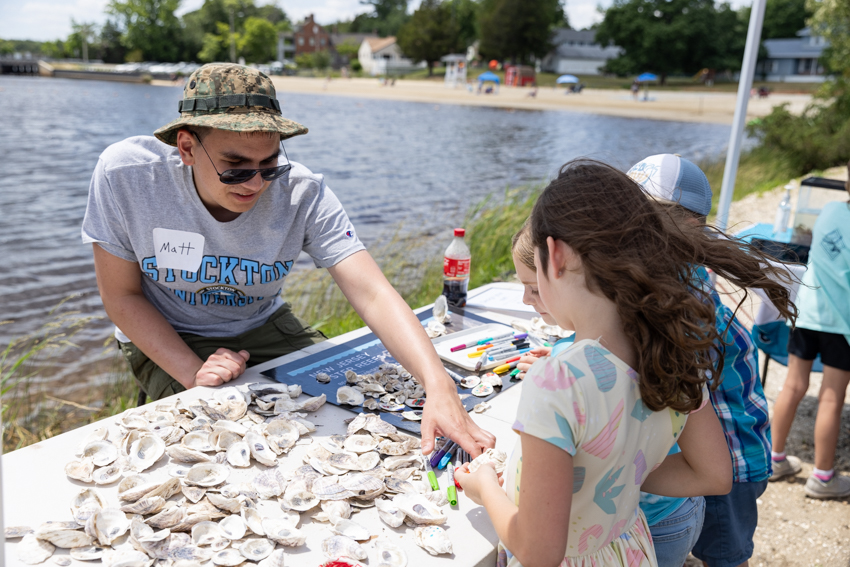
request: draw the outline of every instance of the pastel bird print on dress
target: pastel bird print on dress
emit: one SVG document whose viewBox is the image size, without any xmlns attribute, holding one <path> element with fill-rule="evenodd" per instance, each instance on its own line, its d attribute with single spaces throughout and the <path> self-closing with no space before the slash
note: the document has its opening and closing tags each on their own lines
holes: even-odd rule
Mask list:
<svg viewBox="0 0 850 567">
<path fill-rule="evenodd" d="M 619 426 L 624 412 L 624 401 L 620 400 L 606 426 L 592 439 L 587 443 L 582 445 L 582 449 L 588 453 L 603 459 L 607 458 L 611 452 L 618 433 Z"/>
<path fill-rule="evenodd" d="M 569 388 L 576 382 L 576 377 L 569 371 L 559 364 L 547 363 L 544 367 L 542 375 L 536 373 L 533 377 L 534 383 L 542 389 L 553 391 L 564 390 Z"/>
<path fill-rule="evenodd" d="M 584 554 L 588 549 L 588 538 L 593 537 L 599 539 L 604 533 L 603 527 L 599 524 L 595 524 L 583 532 L 580 537 L 578 551 L 580 554 Z"/>
<path fill-rule="evenodd" d="M 569 424 L 565 418 L 556 413 L 555 416 L 556 421 L 562 437 L 551 437 L 544 439 L 547 441 L 566 451 L 571 455 L 575 455 L 576 449 L 574 443 L 574 438 Z"/>
<path fill-rule="evenodd" d="M 595 487 L 595 493 L 593 501 L 607 514 L 616 514 L 617 508 L 613 500 L 620 494 L 625 487 L 625 485 L 614 486 L 625 467 L 623 466 L 616 470 L 611 469 Z"/>
<path fill-rule="evenodd" d="M 643 476 L 647 469 L 647 466 L 644 454 L 643 454 L 642 450 L 639 450 L 634 460 L 635 470 L 635 484 L 638 485 L 642 484 Z"/>
<path fill-rule="evenodd" d="M 596 383 L 600 391 L 607 392 L 611 390 L 616 382 L 617 374 L 617 368 L 610 360 L 606 358 L 602 350 L 596 346 L 588 345 L 584 347 L 584 353 L 587 361 L 596 381 Z"/>
</svg>

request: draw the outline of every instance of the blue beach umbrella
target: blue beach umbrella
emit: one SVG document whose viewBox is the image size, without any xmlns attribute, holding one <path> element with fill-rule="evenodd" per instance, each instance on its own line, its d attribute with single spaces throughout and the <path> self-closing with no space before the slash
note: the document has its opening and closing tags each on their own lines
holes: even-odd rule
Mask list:
<svg viewBox="0 0 850 567">
<path fill-rule="evenodd" d="M 556 84 L 575 84 L 579 83 L 579 79 L 573 75 L 566 74 L 559 76 L 556 80 Z"/>
<path fill-rule="evenodd" d="M 493 82 L 500 85 L 500 80 L 499 76 L 494 73 L 488 71 L 481 74 L 478 78 L 479 83 L 484 82 Z"/>
<path fill-rule="evenodd" d="M 635 79 L 639 82 L 644 82 L 657 81 L 658 77 L 654 74 L 650 73 L 644 73 L 640 75 Z"/>
</svg>

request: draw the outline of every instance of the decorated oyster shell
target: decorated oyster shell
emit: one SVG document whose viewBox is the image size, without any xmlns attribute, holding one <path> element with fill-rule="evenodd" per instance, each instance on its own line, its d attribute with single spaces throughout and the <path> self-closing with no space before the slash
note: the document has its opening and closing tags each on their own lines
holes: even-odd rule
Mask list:
<svg viewBox="0 0 850 567">
<path fill-rule="evenodd" d="M 432 555 L 449 554 L 453 553 L 452 545 L 445 530 L 438 526 L 431 525 L 427 526 L 419 527 L 414 530 L 414 542 Z"/>
<path fill-rule="evenodd" d="M 488 396 L 493 393 L 494 389 L 492 385 L 488 383 L 480 383 L 472 389 L 472 395 L 479 397 L 484 397 Z"/>
</svg>

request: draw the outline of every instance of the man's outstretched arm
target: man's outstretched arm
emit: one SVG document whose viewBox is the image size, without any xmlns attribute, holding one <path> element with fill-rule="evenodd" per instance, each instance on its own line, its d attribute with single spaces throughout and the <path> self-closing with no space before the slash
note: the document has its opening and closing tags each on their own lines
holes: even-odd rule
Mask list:
<svg viewBox="0 0 850 567">
<path fill-rule="evenodd" d="M 107 252 L 97 244 L 93 244 L 94 260 L 98 286 L 105 309 L 112 322 L 150 359 L 187 389 L 196 386 L 216 386 L 237 377 L 244 371 L 248 355 L 246 351 L 234 352 L 227 349 L 220 349 L 204 361 L 191 350 L 158 310 L 149 302 L 142 292 L 141 280 L 143 276 L 138 264 L 117 257 Z"/>
<path fill-rule="evenodd" d="M 349 256 L 328 270 L 354 308 L 370 328 L 381 340 L 393 357 L 407 369 L 425 387 L 428 399 L 422 421 L 422 451 L 428 453 L 433 449 L 435 434 L 448 436 L 473 456 L 479 455 L 483 449 L 495 446 L 495 437 L 477 426 L 471 419 L 461 403 L 454 383 L 447 374 L 421 324 L 410 308 L 387 280 L 369 253 L 363 249 Z"/>
</svg>

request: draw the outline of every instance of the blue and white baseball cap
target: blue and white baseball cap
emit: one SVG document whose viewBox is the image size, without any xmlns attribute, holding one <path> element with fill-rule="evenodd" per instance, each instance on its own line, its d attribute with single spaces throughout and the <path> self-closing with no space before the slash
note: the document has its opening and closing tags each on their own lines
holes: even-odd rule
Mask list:
<svg viewBox="0 0 850 567">
<path fill-rule="evenodd" d="M 706 217 L 711 209 L 712 190 L 706 177 L 700 168 L 688 160 L 673 154 L 659 154 L 648 157 L 636 164 L 627 172 L 628 176 L 641 186 L 646 193 L 658 201 L 676 203 L 693 212 Z"/>
</svg>

